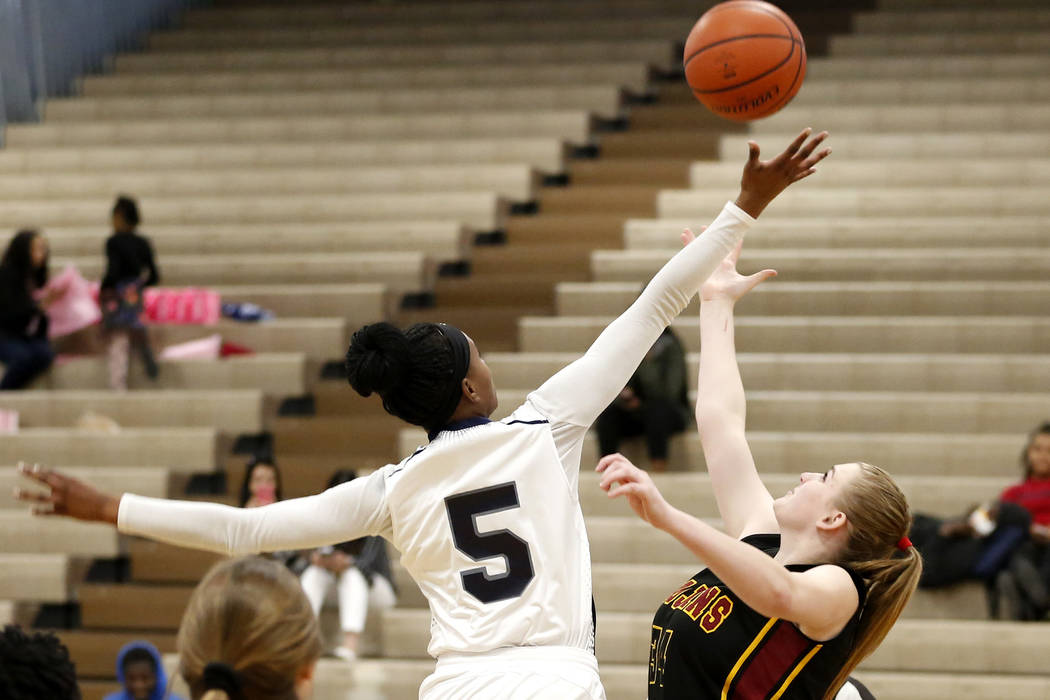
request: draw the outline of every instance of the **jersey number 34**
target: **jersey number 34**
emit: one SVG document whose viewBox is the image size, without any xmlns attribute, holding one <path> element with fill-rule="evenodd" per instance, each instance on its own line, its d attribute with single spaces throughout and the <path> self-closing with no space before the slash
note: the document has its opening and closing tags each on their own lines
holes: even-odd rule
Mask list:
<svg viewBox="0 0 1050 700">
<path fill-rule="evenodd" d="M 455 547 L 476 562 L 499 557 L 505 560 L 506 572 L 490 576 L 484 566 L 462 571 L 460 575 L 464 590 L 485 604 L 520 597 L 535 575 L 528 543 L 507 529 L 480 532 L 477 526 L 477 517 L 520 507 L 515 482 L 498 485 L 452 495 L 444 498 Z"/>
</svg>

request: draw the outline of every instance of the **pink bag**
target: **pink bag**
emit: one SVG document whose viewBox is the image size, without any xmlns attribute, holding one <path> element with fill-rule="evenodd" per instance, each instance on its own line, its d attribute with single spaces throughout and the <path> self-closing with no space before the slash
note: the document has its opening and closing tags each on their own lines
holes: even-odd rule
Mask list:
<svg viewBox="0 0 1050 700">
<path fill-rule="evenodd" d="M 211 290 L 196 288 L 147 288 L 144 293 L 144 317 L 149 323 L 160 324 L 179 324 L 212 325 L 218 322 L 220 315 L 221 299 L 218 293 Z"/>
<path fill-rule="evenodd" d="M 0 409 L 0 434 L 10 434 L 17 433 L 19 428 L 19 412 L 11 409 Z"/>
<path fill-rule="evenodd" d="M 43 296 L 51 289 L 66 289 L 65 294 L 50 305 L 47 312 L 49 319 L 49 338 L 54 338 L 68 335 L 99 322 L 101 314 L 97 301 L 97 294 L 93 284 L 84 279 L 75 267 L 67 266 L 61 273 L 50 279 L 47 285 L 36 296 Z"/>
<path fill-rule="evenodd" d="M 218 359 L 221 345 L 221 337 L 218 333 L 214 335 L 201 339 L 170 346 L 163 349 L 159 355 L 161 359 L 175 360 L 194 359 Z"/>
</svg>

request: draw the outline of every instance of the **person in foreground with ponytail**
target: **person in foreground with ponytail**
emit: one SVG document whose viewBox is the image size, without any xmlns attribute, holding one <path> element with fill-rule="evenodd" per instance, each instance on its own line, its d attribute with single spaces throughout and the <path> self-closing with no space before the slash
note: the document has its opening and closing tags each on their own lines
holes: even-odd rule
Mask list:
<svg viewBox="0 0 1050 700">
<path fill-rule="evenodd" d="M 260 557 L 245 557 L 220 562 L 209 571 L 191 596 L 178 633 L 179 672 L 190 688 L 192 700 L 308 700 L 312 695 L 314 669 L 322 649 L 316 617 L 295 576 L 279 563 Z"/>
<path fill-rule="evenodd" d="M 838 464 L 821 473 L 802 473 L 799 485 L 775 501 L 761 481 L 745 436 L 745 395 L 735 357 L 733 305 L 774 271 L 768 269 L 745 278 L 736 272 L 739 244 L 702 287 L 700 312 L 701 348 L 696 416 L 711 483 L 725 527 L 724 533 L 668 504 L 650 478 L 621 455 L 610 455 L 599 461 L 600 487 L 612 498 L 624 496 L 639 517 L 676 538 L 708 566 L 668 596 L 655 615 L 652 631 L 648 700 L 691 698 L 781 698 L 785 700 L 833 699 L 858 663 L 876 649 L 897 619 L 918 584 L 922 567 L 920 555 L 907 539 L 911 517 L 905 497 L 886 471 L 862 462 Z M 689 244 L 693 236 L 687 231 L 682 240 Z"/>
<path fill-rule="evenodd" d="M 401 562 L 429 602 L 432 620 L 429 653 L 438 660 L 435 672 L 421 684 L 420 698 L 428 700 L 557 698 L 561 700 L 598 700 L 605 697 L 594 654 L 594 625 L 589 547 L 578 492 L 581 452 L 588 428 L 625 385 L 648 350 L 773 199 L 791 184 L 808 176 L 830 151 L 818 148 L 828 134 L 804 131 L 776 159 L 760 161 L 758 145 L 751 142 L 736 203 L 728 203 L 706 232 L 663 266 L 637 300 L 597 338 L 586 354 L 545 382 L 510 416 L 496 423 L 488 419 L 499 406 L 491 374 L 473 341 L 461 331 L 445 324 L 421 323 L 403 331 L 387 323 L 370 324 L 355 332 L 345 359 L 350 385 L 364 397 L 378 392 L 386 411 L 428 431 L 429 442 L 408 458 L 315 496 L 247 510 L 126 495 L 115 499 L 49 470 L 28 470 L 26 474 L 49 487 L 49 493 L 20 495 L 48 512 L 116 523 L 121 531 L 181 545 L 234 554 L 316 547 L 378 534 L 401 551 Z"/>
</svg>

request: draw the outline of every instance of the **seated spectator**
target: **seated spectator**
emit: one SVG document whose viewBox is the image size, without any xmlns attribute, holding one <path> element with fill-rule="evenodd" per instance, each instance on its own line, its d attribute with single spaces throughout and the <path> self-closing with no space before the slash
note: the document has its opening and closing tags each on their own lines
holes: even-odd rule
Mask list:
<svg viewBox="0 0 1050 700">
<path fill-rule="evenodd" d="M 360 636 L 364 628 L 369 607 L 381 609 L 391 607 L 397 602 L 390 565 L 384 540 L 379 537 L 366 537 L 315 550 L 310 556 L 310 564 L 302 574 L 301 584 L 315 614 L 319 615 L 324 601 L 333 590 L 337 591 L 341 627 L 343 634 L 343 644 L 333 651 L 334 655 L 347 661 L 356 659 Z M 338 470 L 330 478 L 327 488 L 330 489 L 353 480 L 357 474 L 351 470 Z"/>
<path fill-rule="evenodd" d="M 100 304 L 103 314 L 103 326 L 109 341 L 110 387 L 119 391 L 126 390 L 130 348 L 134 346 L 142 359 L 150 379 L 157 378 L 159 370 L 150 345 L 147 330 L 141 319 L 143 308 L 143 291 L 145 287 L 157 284 L 159 277 L 150 240 L 136 232 L 140 219 L 137 203 L 129 197 L 120 196 L 112 209 L 112 221 L 114 232 L 106 241 L 105 250 L 107 265 L 100 287 Z"/>
<path fill-rule="evenodd" d="M 691 420 L 692 410 L 689 404 L 685 355 L 682 344 L 668 327 L 650 349 L 627 385 L 616 399 L 597 419 L 596 426 L 602 456 L 618 452 L 621 439 L 645 434 L 648 454 L 652 470 L 658 472 L 666 471 L 669 442 L 672 435 L 682 431 Z"/>
<path fill-rule="evenodd" d="M 243 508 L 252 508 L 267 505 L 282 500 L 281 481 L 280 471 L 272 457 L 268 455 L 256 455 L 249 460 L 241 486 L 239 500 L 239 506 Z"/>
<path fill-rule="evenodd" d="M 80 700 L 81 696 L 77 683 L 75 667 L 66 648 L 54 634 L 46 633 L 26 634 L 19 626 L 9 625 L 0 630 L 0 698 L 7 700 Z"/>
<path fill-rule="evenodd" d="M 1044 422 L 1031 433 L 1021 457 L 1024 481 L 1005 490 L 999 498 L 1004 503 L 1015 504 L 1025 509 L 1031 517 L 1028 539 L 1013 554 L 1000 583 L 1001 593 L 1012 605 L 1014 619 L 1039 620 L 1045 617 L 1050 606 L 1050 517 L 1050 422 Z"/>
<path fill-rule="evenodd" d="M 134 641 L 125 645 L 118 654 L 116 667 L 118 681 L 123 686 L 122 690 L 106 695 L 104 700 L 182 700 L 180 696 L 167 693 L 167 679 L 160 653 L 155 646 L 146 641 Z"/>
<path fill-rule="evenodd" d="M 241 508 L 253 508 L 268 505 L 282 500 L 281 473 L 272 455 L 257 455 L 249 459 L 240 491 L 239 504 Z M 298 576 L 307 566 L 308 560 L 298 551 L 278 551 L 265 555 L 281 563 Z"/>
<path fill-rule="evenodd" d="M 311 696 L 314 670 L 321 651 L 317 620 L 295 576 L 273 561 L 259 556 L 226 560 L 215 565 L 196 588 L 189 602 L 178 633 L 177 644 L 180 660 L 179 672 L 190 688 L 192 700 L 253 700 L 259 698 L 295 698 L 305 700 Z"/>
<path fill-rule="evenodd" d="M 25 230 L 17 233 L 8 246 L 0 262 L 0 360 L 6 368 L 0 383 L 0 389 L 22 389 L 37 376 L 49 368 L 55 356 L 48 339 L 48 325 L 47 308 L 62 296 L 62 290 L 52 290 L 38 302 L 33 295 L 47 284 L 49 250 L 47 240 L 36 231 Z"/>
</svg>

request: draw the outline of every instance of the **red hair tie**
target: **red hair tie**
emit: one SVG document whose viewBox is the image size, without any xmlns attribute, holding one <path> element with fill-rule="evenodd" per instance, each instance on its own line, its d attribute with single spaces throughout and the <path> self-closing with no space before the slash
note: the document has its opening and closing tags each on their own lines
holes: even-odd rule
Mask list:
<svg viewBox="0 0 1050 700">
<path fill-rule="evenodd" d="M 907 549 L 913 546 L 912 542 L 910 540 L 907 536 L 903 536 L 897 543 L 897 548 L 903 551 L 907 551 Z"/>
</svg>

